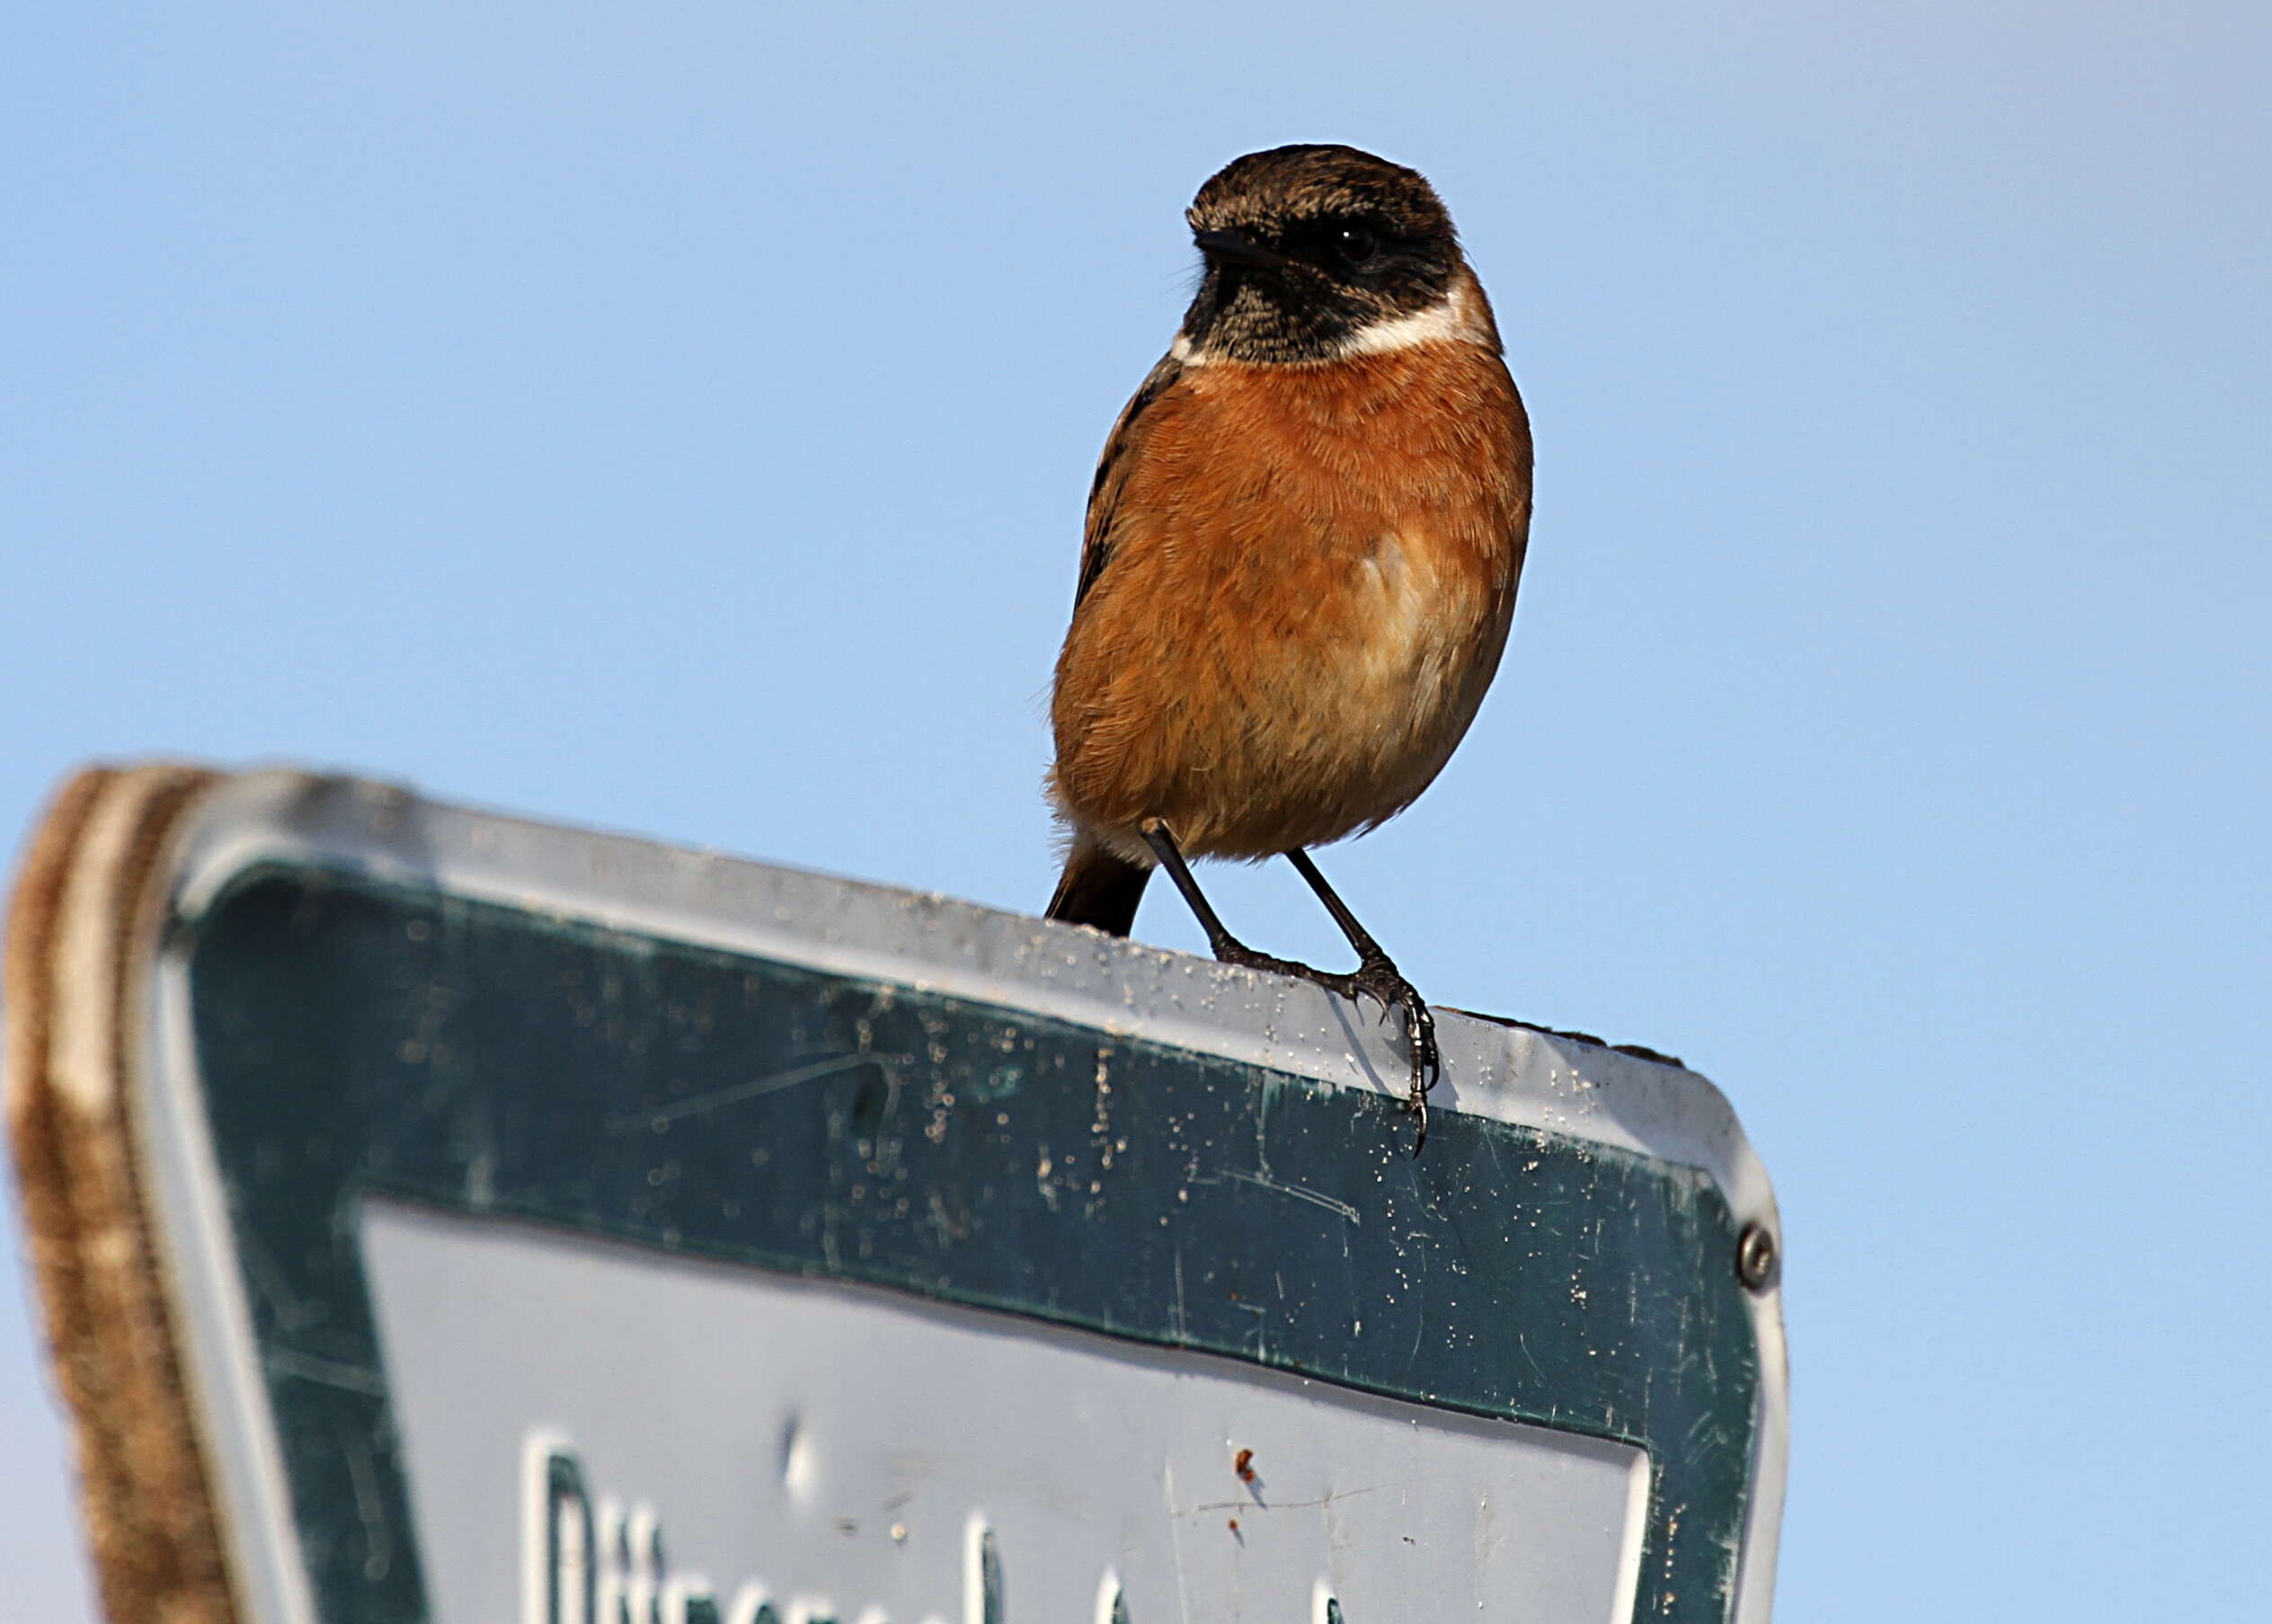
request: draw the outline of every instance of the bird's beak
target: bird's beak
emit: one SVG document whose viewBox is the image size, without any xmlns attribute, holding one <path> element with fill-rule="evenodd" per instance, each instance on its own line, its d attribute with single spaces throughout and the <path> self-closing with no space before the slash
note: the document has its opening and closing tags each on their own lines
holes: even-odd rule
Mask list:
<svg viewBox="0 0 2272 1624">
<path fill-rule="evenodd" d="M 1220 231 L 1199 231 L 1194 233 L 1194 241 L 1203 253 L 1212 262 L 1258 269 L 1275 269 L 1286 263 L 1283 256 L 1252 242 L 1238 233 Z"/>
</svg>

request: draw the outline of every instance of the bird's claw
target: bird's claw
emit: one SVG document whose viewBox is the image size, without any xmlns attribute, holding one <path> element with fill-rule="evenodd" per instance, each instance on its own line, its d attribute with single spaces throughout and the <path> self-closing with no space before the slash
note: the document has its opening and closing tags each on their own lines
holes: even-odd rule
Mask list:
<svg viewBox="0 0 2272 1624">
<path fill-rule="evenodd" d="M 1213 945 L 1218 960 L 1248 969 L 1280 973 L 1311 981 L 1355 1003 L 1370 998 L 1380 1007 L 1380 1021 L 1385 1023 L 1392 1010 L 1402 1013 L 1412 1070 L 1403 1107 L 1418 1119 L 1414 1156 L 1424 1147 L 1428 1131 L 1427 1096 L 1441 1076 L 1441 1055 L 1433 1013 L 1417 990 L 1385 956 L 1368 957 L 1353 973 L 1336 973 L 1263 954 L 1227 937 Z"/>
<path fill-rule="evenodd" d="M 1433 1013 L 1417 990 L 1386 957 L 1368 959 L 1348 981 L 1351 998 L 1370 997 L 1380 1005 L 1383 1022 L 1392 1008 L 1402 1012 L 1411 1065 L 1411 1079 L 1404 1107 L 1418 1118 L 1415 1156 L 1424 1143 L 1427 1131 L 1427 1096 L 1441 1076 L 1441 1055 Z"/>
</svg>

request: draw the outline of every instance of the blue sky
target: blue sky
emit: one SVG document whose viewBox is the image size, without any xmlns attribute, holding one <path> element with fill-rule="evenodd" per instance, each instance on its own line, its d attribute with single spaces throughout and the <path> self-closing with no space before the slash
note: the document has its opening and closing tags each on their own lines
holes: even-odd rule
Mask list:
<svg viewBox="0 0 2272 1624">
<path fill-rule="evenodd" d="M 2253 1396 L 2272 1268 L 2261 1147 L 2272 1127 L 2256 1016 L 2269 970 L 2272 440 L 2271 11 L 2246 4 L 1155 5 L 1131 8 L 402 4 L 375 10 L 223 0 L 203 7 L 18 8 L 0 84 L 0 821 L 13 839 L 73 762 L 146 752 L 346 766 L 458 798 L 1035 910 L 1052 880 L 1041 695 L 1068 607 L 1087 474 L 1111 417 L 1170 335 L 1194 270 L 1180 208 L 1233 155 L 1289 140 L 1345 139 L 1419 166 L 1440 184 L 1493 297 L 1539 430 L 1538 520 L 1510 655 L 1468 745 L 1416 809 L 1324 865 L 1432 997 L 1679 1052 L 1728 1090 L 1778 1182 L 1797 1407 L 1781 1597 L 1788 1618 L 2180 1616 L 2225 1607 L 2251 1573 L 2272 1432 Z M 0 1564 L 28 1618 L 85 1617 L 59 1441 L 9 1230 L 0 1291 Z M 1332 936 L 1283 867 L 1217 878 L 1234 929 L 1276 952 L 1329 954 Z M 1138 934 L 1196 947 L 1197 933 L 1162 895 Z"/>
</svg>

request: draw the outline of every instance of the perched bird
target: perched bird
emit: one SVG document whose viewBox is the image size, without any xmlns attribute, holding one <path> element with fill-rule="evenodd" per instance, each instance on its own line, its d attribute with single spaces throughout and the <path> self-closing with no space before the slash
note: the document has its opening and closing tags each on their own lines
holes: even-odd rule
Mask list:
<svg viewBox="0 0 2272 1624">
<path fill-rule="evenodd" d="M 1203 184 L 1186 215 L 1205 269 L 1178 333 L 1114 425 L 1092 484 L 1073 618 L 1056 668 L 1052 712 L 1056 755 L 1047 783 L 1069 844 L 1048 917 L 1125 936 L 1153 867 L 1166 867 L 1223 961 L 1302 979 L 1402 1010 L 1413 1068 L 1409 1105 L 1421 1116 L 1439 1064 L 1429 1007 L 1323 879 L 1306 850 L 1373 828 L 1405 809 L 1437 776 L 1469 727 L 1499 662 L 1511 622 L 1531 512 L 1531 440 L 1489 305 L 1436 192 L 1418 173 L 1348 146 L 1286 146 L 1239 157 Z M 1229 934 L 1193 881 L 1186 856 L 1259 861 L 1278 854 L 1292 862 L 1361 957 L 1354 973 L 1333 973 L 1254 951 Z"/>
</svg>

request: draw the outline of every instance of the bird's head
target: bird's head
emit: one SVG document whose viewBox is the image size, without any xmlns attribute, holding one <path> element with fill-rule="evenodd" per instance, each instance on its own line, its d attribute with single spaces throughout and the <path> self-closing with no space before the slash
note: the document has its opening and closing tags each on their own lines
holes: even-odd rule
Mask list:
<svg viewBox="0 0 2272 1624">
<path fill-rule="evenodd" d="M 1251 154 L 1233 161 L 1203 185 L 1186 215 L 1204 260 L 1203 280 L 1184 321 L 1179 349 L 1190 360 L 1318 363 L 1442 336 L 1498 345 L 1487 304 L 1467 267 L 1450 217 L 1430 183 L 1416 172 L 1346 146 L 1298 144 Z"/>
</svg>

